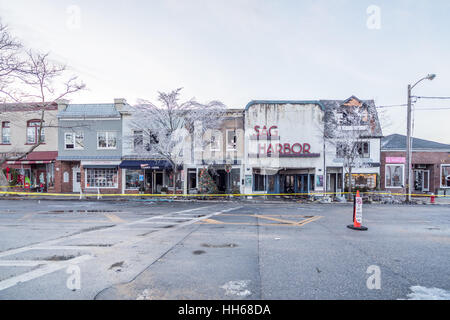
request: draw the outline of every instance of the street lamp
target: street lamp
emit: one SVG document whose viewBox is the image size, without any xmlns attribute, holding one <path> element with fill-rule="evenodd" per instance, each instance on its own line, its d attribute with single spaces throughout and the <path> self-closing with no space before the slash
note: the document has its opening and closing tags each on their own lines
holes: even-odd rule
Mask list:
<svg viewBox="0 0 450 320">
<path fill-rule="evenodd" d="M 411 92 L 414 87 L 424 80 L 433 80 L 436 76 L 436 74 L 428 74 L 427 76 L 420 79 L 413 85 L 408 85 L 407 100 L 407 130 L 406 153 L 406 185 L 407 203 L 411 203 L 411 164 L 412 160 L 411 147 Z"/>
</svg>

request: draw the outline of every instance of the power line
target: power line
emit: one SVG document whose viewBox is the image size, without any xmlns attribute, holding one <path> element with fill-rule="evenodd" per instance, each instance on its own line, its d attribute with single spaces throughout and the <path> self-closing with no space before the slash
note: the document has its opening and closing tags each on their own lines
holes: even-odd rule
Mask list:
<svg viewBox="0 0 450 320">
<path fill-rule="evenodd" d="M 450 98 L 450 97 L 437 97 L 421 96 L 415 96 L 415 98 L 420 99 L 432 99 L 445 100 L 449 100 Z"/>
<path fill-rule="evenodd" d="M 408 105 L 406 104 L 401 104 L 397 105 L 392 105 L 380 106 L 375 107 L 377 108 L 383 108 L 398 107 L 403 107 Z"/>
</svg>

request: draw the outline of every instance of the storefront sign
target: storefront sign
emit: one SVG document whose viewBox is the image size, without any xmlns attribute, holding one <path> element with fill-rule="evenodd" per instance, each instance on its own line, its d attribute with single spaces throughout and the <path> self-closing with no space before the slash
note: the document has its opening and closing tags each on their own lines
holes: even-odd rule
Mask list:
<svg viewBox="0 0 450 320">
<path fill-rule="evenodd" d="M 270 143 L 258 143 L 258 155 L 262 155 L 261 154 L 269 156 L 273 154 L 287 157 L 291 156 L 293 157 L 298 156 L 302 156 L 306 155 L 315 156 L 319 157 L 320 155 L 311 153 L 311 145 L 308 143 L 300 143 L 298 142 L 293 144 L 289 143 L 278 143 L 274 144 Z M 261 136 L 265 136 L 269 137 L 276 136 L 278 137 L 278 126 L 271 126 L 268 128 L 264 125 L 263 127 L 256 125 L 254 129 L 258 137 Z"/>
<path fill-rule="evenodd" d="M 393 164 L 402 164 L 406 163 L 406 161 L 405 157 L 386 157 L 386 163 Z"/>
</svg>

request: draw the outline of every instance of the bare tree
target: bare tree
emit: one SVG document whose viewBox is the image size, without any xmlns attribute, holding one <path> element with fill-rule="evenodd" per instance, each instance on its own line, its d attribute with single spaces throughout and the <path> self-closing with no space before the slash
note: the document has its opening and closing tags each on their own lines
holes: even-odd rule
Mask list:
<svg viewBox="0 0 450 320">
<path fill-rule="evenodd" d="M 7 161 L 17 161 L 22 159 L 32 152 L 42 144 L 42 131 L 45 126 L 45 112 L 50 106 L 55 104 L 58 100 L 67 98 L 72 94 L 85 89 L 85 84 L 78 80 L 77 76 L 68 75 L 68 66 L 51 60 L 49 53 L 42 53 L 31 50 L 23 50 L 22 46 L 15 40 L 11 36 L 5 26 L 0 26 L 0 40 L 4 41 L 4 46 L 0 45 L 0 68 L 4 72 L 0 71 L 0 94 L 4 102 L 14 102 L 10 104 L 4 104 L 4 108 L 14 108 L 17 103 L 33 106 L 35 111 L 40 112 L 40 122 L 38 130 L 37 141 L 26 150 L 20 151 L 13 155 L 3 155 L 0 159 L 0 167 Z M 6 180 L 2 170 L 0 170 L 0 185 L 4 185 Z"/>
<path fill-rule="evenodd" d="M 352 172 L 354 168 L 368 167 L 367 159 L 363 159 L 366 151 L 368 152 L 368 139 L 374 136 L 377 126 L 378 119 L 376 109 L 369 106 L 364 103 L 360 105 L 351 104 L 336 106 L 325 111 L 324 136 L 325 142 L 336 148 L 336 158 L 342 159 L 344 170 L 348 175 L 347 185 L 350 199 L 352 190 Z"/>
<path fill-rule="evenodd" d="M 137 151 L 140 157 L 158 157 L 166 160 L 172 165 L 173 171 L 173 176 L 174 196 L 176 193 L 176 178 L 178 170 L 178 166 L 182 164 L 184 159 L 183 148 L 188 137 L 192 145 L 195 140 L 194 134 L 202 136 L 207 130 L 219 127 L 226 109 L 225 105 L 219 101 L 214 101 L 204 104 L 198 102 L 193 98 L 184 102 L 180 102 L 180 93 L 182 89 L 180 88 L 167 93 L 159 92 L 158 97 L 159 106 L 156 105 L 146 100 L 139 100 L 137 105 L 132 108 L 133 116 L 130 127 L 135 131 L 142 132 L 142 147 Z M 128 137 L 135 140 L 137 137 Z"/>
<path fill-rule="evenodd" d="M 0 20 L 0 102 L 15 101 L 15 97 L 16 89 L 11 86 L 17 81 L 17 80 L 24 63 L 20 58 L 20 55 L 22 47 L 21 43 L 9 33 L 7 26 L 3 25 Z"/>
</svg>

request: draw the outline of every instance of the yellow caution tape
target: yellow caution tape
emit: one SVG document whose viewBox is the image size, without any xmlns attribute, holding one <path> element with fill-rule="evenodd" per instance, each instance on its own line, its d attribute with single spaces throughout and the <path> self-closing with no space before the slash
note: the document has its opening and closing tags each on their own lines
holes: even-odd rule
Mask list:
<svg viewBox="0 0 450 320">
<path fill-rule="evenodd" d="M 257 197 L 262 196 L 295 196 L 332 195 L 355 194 L 354 192 L 312 192 L 308 193 L 285 193 L 271 194 L 263 193 L 241 194 L 175 194 L 177 195 L 169 194 L 110 194 L 84 193 L 80 195 L 86 197 L 126 197 L 178 197 L 244 197 L 253 196 Z M 39 195 L 44 196 L 79 197 L 80 194 L 49 193 L 39 192 L 11 192 L 3 191 L 5 192 L 0 192 L 0 194 L 25 195 L 31 195 L 35 196 Z M 378 195 L 401 196 L 406 196 L 409 194 L 401 193 L 377 192 L 360 192 L 360 194 L 371 195 Z M 419 194 L 411 194 L 412 197 L 450 197 L 450 195 L 441 195 Z"/>
</svg>

